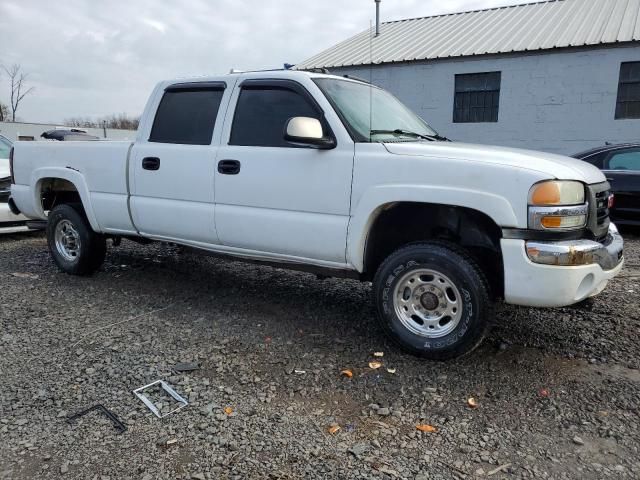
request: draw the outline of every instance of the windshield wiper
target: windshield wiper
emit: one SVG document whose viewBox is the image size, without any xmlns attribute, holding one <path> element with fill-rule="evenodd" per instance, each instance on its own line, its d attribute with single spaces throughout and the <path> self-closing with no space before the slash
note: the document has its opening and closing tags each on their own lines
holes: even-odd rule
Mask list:
<svg viewBox="0 0 640 480">
<path fill-rule="evenodd" d="M 450 141 L 445 137 L 441 136 L 437 134 L 433 135 L 429 135 L 421 134 L 407 130 L 401 129 L 397 129 L 393 130 L 371 130 L 370 133 L 371 135 L 382 134 L 386 134 L 401 135 L 410 136 L 415 138 L 419 138 L 431 141 Z"/>
<path fill-rule="evenodd" d="M 438 134 L 434 134 L 436 135 L 432 135 L 431 137 L 439 141 L 444 141 L 451 142 L 452 140 L 445 136 L 440 135 Z"/>
</svg>

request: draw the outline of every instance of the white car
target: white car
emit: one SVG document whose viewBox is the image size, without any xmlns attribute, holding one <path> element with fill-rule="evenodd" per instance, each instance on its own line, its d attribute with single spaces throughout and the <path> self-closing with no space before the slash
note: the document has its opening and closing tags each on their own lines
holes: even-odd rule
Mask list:
<svg viewBox="0 0 640 480">
<path fill-rule="evenodd" d="M 27 218 L 22 215 L 16 215 L 12 213 L 8 205 L 8 201 L 10 194 L 10 187 L 11 183 L 10 178 L 9 154 L 12 144 L 6 137 L 0 135 L 0 234 L 5 233 L 14 233 L 28 230 L 26 224 Z"/>
<path fill-rule="evenodd" d="M 106 254 L 106 239 L 125 237 L 173 242 L 224 255 L 321 273 L 373 281 L 374 300 L 382 326 L 399 345 L 411 353 L 436 360 L 465 354 L 479 344 L 491 321 L 492 303 L 500 299 L 512 304 L 552 307 L 570 305 L 601 292 L 623 266 L 623 241 L 608 216 L 610 186 L 598 168 L 572 158 L 540 152 L 448 142 L 388 92 L 361 81 L 313 72 L 269 71 L 161 82 L 151 94 L 143 115 L 135 142 L 16 142 L 13 163 L 12 207 L 33 219 L 48 219 L 47 233 L 50 252 L 60 269 L 72 275 L 90 274 L 101 266 Z M 249 303 L 238 308 L 260 308 Z"/>
</svg>

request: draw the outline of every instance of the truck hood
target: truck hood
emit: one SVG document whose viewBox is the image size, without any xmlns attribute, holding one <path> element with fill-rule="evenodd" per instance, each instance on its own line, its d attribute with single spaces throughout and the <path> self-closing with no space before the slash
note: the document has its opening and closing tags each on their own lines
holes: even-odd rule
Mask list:
<svg viewBox="0 0 640 480">
<path fill-rule="evenodd" d="M 602 172 L 591 164 L 569 157 L 543 152 L 512 148 L 453 142 L 406 142 L 402 143 L 384 143 L 385 147 L 390 153 L 398 155 L 433 157 L 437 158 L 447 158 L 502 165 L 523 169 L 534 170 L 546 174 L 555 179 L 576 180 L 589 184 L 601 183 L 606 181 L 605 177 Z"/>
</svg>

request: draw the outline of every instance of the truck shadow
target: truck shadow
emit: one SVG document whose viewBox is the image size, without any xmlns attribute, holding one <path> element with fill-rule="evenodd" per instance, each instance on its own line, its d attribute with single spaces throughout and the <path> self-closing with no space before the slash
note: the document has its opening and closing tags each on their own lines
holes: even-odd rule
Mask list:
<svg viewBox="0 0 640 480">
<path fill-rule="evenodd" d="M 143 253 L 137 247 L 111 250 L 104 274 L 118 278 L 122 289 L 137 289 L 141 298 L 163 298 L 168 302 L 188 298 L 192 313 L 208 317 L 214 312 L 221 319 L 228 317 L 232 320 L 225 328 L 232 334 L 252 337 L 262 335 L 266 337 L 289 336 L 297 341 L 305 335 L 310 348 L 328 344 L 338 346 L 347 343 L 355 350 L 364 352 L 382 348 L 399 351 L 384 335 L 375 318 L 375 310 L 371 300 L 371 287 L 369 283 L 339 279 L 321 280 L 310 274 L 184 253 L 179 248 L 166 246 L 142 247 Z M 511 347 L 533 348 L 557 355 L 607 361 L 612 360 L 630 365 L 638 365 L 637 347 L 632 337 L 624 333 L 628 325 L 622 319 L 630 315 L 634 307 L 618 300 L 621 294 L 615 284 L 593 302 L 576 308 L 540 309 L 498 305 L 493 326 L 481 348 L 470 356 L 485 359 Z"/>
</svg>

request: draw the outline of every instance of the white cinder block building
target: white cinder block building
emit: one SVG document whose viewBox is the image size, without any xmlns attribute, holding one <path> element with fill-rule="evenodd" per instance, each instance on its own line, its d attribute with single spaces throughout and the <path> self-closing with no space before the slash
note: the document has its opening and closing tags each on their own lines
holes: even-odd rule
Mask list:
<svg viewBox="0 0 640 480">
<path fill-rule="evenodd" d="M 640 142 L 640 0 L 553 0 L 544 2 L 382 23 L 379 27 L 379 35 L 367 30 L 297 65 L 302 70 L 325 68 L 335 74 L 357 76 L 391 91 L 442 134 L 456 140 L 534 149 L 569 154 L 608 142 Z"/>
</svg>

